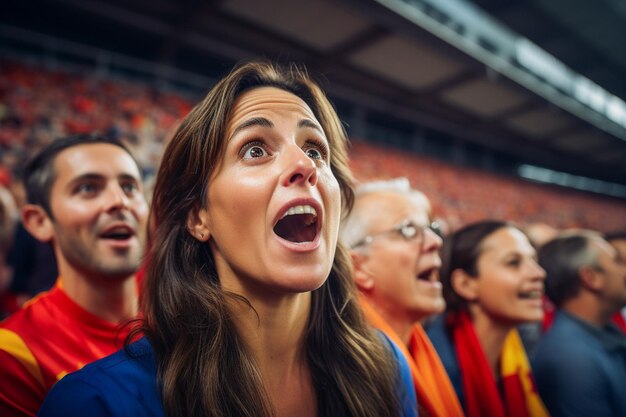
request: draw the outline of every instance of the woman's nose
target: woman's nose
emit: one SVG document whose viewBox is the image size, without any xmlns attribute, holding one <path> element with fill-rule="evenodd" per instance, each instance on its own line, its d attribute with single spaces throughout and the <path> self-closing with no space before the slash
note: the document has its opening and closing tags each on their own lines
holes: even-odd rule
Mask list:
<svg viewBox="0 0 626 417">
<path fill-rule="evenodd" d="M 542 280 L 545 280 L 546 276 L 546 272 L 545 271 L 539 264 L 539 263 L 532 259 L 530 268 L 530 272 L 533 277 L 534 278 Z"/>
<path fill-rule="evenodd" d="M 294 144 L 286 147 L 286 148 L 283 154 L 285 169 L 284 167 L 281 180 L 282 186 L 289 186 L 307 183 L 313 186 L 317 184 L 317 166 L 314 160 L 309 157 L 299 146 Z"/>
</svg>

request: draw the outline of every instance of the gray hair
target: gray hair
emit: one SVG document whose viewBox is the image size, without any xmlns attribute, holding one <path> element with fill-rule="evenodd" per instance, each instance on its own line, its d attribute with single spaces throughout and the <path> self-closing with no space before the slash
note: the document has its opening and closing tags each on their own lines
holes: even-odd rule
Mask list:
<svg viewBox="0 0 626 417">
<path fill-rule="evenodd" d="M 580 292 L 580 268 L 585 266 L 598 267 L 598 250 L 590 243 L 604 240 L 601 234 L 586 230 L 563 232 L 540 248 L 539 253 L 539 263 L 545 270 L 547 275 L 545 284 L 547 297 L 558 307 L 566 301 L 575 297 Z"/>
<path fill-rule="evenodd" d="M 399 177 L 388 180 L 379 180 L 361 183 L 357 186 L 355 192 L 355 202 L 353 210 L 350 214 L 342 223 L 340 233 L 340 241 L 348 248 L 352 248 L 357 242 L 361 241 L 369 234 L 371 222 L 367 219 L 366 210 L 359 206 L 359 202 L 364 196 L 376 193 L 396 193 L 407 196 L 407 198 L 415 198 L 423 201 L 430 210 L 430 204 L 425 195 L 421 192 L 412 188 L 409 181 L 406 177 Z"/>
</svg>

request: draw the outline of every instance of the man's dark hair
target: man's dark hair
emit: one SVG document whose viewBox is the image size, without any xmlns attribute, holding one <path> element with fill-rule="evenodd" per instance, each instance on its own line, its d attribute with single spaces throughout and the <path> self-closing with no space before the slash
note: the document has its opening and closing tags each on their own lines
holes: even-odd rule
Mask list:
<svg viewBox="0 0 626 417">
<path fill-rule="evenodd" d="M 139 165 L 134 157 L 127 147 L 119 140 L 112 137 L 94 133 L 88 134 L 80 134 L 57 139 L 52 142 L 43 148 L 28 161 L 23 172 L 23 180 L 26 191 L 28 203 L 38 205 L 44 208 L 47 214 L 52 217 L 52 213 L 50 207 L 50 193 L 52 185 L 56 177 L 54 162 L 58 154 L 66 149 L 76 146 L 88 144 L 95 144 L 102 143 L 115 145 L 125 150 L 132 158 Z"/>
<path fill-rule="evenodd" d="M 580 268 L 584 266 L 597 267 L 597 252 L 591 244 L 592 240 L 602 237 L 598 234 L 590 232 L 579 231 L 558 237 L 550 241 L 540 248 L 538 253 L 539 263 L 545 270 L 547 275 L 545 283 L 546 294 L 551 301 L 558 307 L 568 300 L 576 296 L 581 288 L 580 277 Z"/>
</svg>

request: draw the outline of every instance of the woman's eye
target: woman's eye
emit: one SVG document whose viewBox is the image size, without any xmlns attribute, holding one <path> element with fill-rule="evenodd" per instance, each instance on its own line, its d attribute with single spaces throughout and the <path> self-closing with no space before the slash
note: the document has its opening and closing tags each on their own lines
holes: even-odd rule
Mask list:
<svg viewBox="0 0 626 417">
<path fill-rule="evenodd" d="M 257 145 L 254 145 L 247 148 L 244 153 L 243 156 L 244 159 L 251 159 L 263 157 L 267 155 L 267 153 L 265 149 L 261 146 Z"/>
<path fill-rule="evenodd" d="M 305 152 L 308 157 L 312 159 L 323 159 L 323 155 L 321 151 L 315 148 L 308 148 L 310 149 L 306 149 Z"/>
<path fill-rule="evenodd" d="M 322 142 L 315 140 L 309 140 L 303 148 L 306 155 L 310 158 L 316 160 L 325 160 L 328 153 L 327 145 Z"/>
</svg>

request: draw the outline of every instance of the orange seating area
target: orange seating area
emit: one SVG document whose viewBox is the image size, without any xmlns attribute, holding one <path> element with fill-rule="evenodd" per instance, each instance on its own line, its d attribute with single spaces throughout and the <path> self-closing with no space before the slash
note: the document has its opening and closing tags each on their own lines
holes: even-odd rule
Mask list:
<svg viewBox="0 0 626 417">
<path fill-rule="evenodd" d="M 521 223 L 542 222 L 558 228 L 588 228 L 604 232 L 612 230 L 626 229 L 626 201 L 558 187 L 533 183 L 520 179 L 501 176 L 469 168 L 454 166 L 448 163 L 393 149 L 371 144 L 361 140 L 354 140 L 351 148 L 352 167 L 358 180 L 364 181 L 374 179 L 404 176 L 410 180 L 412 185 L 427 194 L 433 204 L 435 215 L 443 217 L 455 228 L 467 223 L 487 218 L 505 219 Z"/>
<path fill-rule="evenodd" d="M 75 72 L 57 71 L 0 60 L 0 148 L 3 157 L 0 163 L 12 169 L 20 165 L 22 159 L 53 139 L 71 134 L 95 131 L 112 132 L 128 142 L 136 151 L 141 162 L 148 165 L 157 164 L 161 154 L 161 145 L 176 120 L 184 116 L 191 107 L 190 101 L 177 94 L 169 93 L 135 83 Z"/>
<path fill-rule="evenodd" d="M 146 85 L 81 73 L 49 70 L 20 63 L 0 61 L 0 175 L 17 170 L 27 156 L 52 139 L 74 133 L 93 131 L 113 131 L 132 145 L 141 163 L 150 167 L 156 166 L 162 153 L 162 145 L 177 123 L 191 108 L 192 100 L 176 93 L 161 91 Z M 500 176 L 473 169 L 453 166 L 447 163 L 355 139 L 351 151 L 352 165 L 358 179 L 363 180 L 407 176 L 414 186 L 425 192 L 432 200 L 436 214 L 446 219 L 453 228 L 469 222 L 485 218 L 507 219 L 522 223 L 543 222 L 559 228 L 582 227 L 605 231 L 626 228 L 626 201 L 551 186 L 535 184 L 519 179 Z"/>
</svg>

